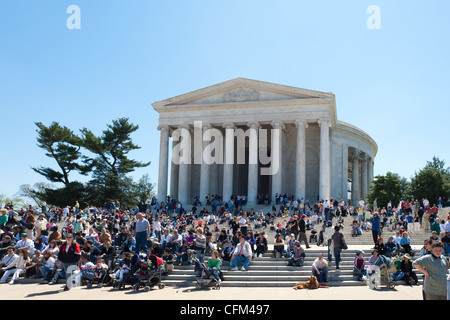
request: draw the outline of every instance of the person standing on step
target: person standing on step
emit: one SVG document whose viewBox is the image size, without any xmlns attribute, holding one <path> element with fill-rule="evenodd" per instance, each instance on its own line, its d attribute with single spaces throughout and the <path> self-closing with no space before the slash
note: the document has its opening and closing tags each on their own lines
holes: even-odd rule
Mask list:
<svg viewBox="0 0 450 320">
<path fill-rule="evenodd" d="M 301 243 L 303 240 L 305 243 L 305 245 L 307 249 L 311 247 L 309 246 L 306 234 L 306 223 L 304 219 L 306 218 L 306 215 L 302 215 L 300 220 L 299 223 L 299 236 L 298 241 Z"/>
<path fill-rule="evenodd" d="M 298 216 L 296 215 L 294 215 L 293 220 L 289 222 L 290 230 L 290 234 L 294 234 L 294 240 L 296 240 L 298 236 Z"/>
<path fill-rule="evenodd" d="M 142 251 L 145 252 L 147 251 L 147 241 L 149 238 L 150 231 L 150 227 L 151 227 L 149 222 L 144 216 L 142 213 L 137 213 L 134 231 L 134 237 L 136 241 L 135 250 L 138 253 Z"/>
<path fill-rule="evenodd" d="M 377 244 L 378 240 L 378 238 L 381 234 L 381 230 L 380 226 L 381 220 L 378 214 L 378 212 L 374 212 L 373 216 L 370 219 L 370 220 L 372 227 L 372 234 L 374 245 Z"/>
<path fill-rule="evenodd" d="M 334 253 L 336 266 L 336 270 L 340 270 L 339 263 L 340 265 L 341 260 L 341 256 L 340 256 L 342 249 L 346 249 L 346 243 L 345 245 L 344 235 L 340 232 L 340 228 L 339 226 L 335 226 L 334 230 L 335 230 L 334 234 L 331 236 L 334 249 Z"/>
<path fill-rule="evenodd" d="M 243 235 L 246 236 L 247 234 L 248 222 L 246 218 L 247 218 L 247 214 L 244 212 L 239 220 L 239 223 L 240 229 Z"/>
<path fill-rule="evenodd" d="M 327 247 L 328 258 L 328 262 L 331 263 L 332 261 L 332 253 L 331 249 L 332 243 L 332 238 L 331 238 L 334 232 L 334 228 L 332 226 L 332 222 L 330 221 L 327 222 L 327 226 L 325 229 L 325 236 Z"/>
</svg>

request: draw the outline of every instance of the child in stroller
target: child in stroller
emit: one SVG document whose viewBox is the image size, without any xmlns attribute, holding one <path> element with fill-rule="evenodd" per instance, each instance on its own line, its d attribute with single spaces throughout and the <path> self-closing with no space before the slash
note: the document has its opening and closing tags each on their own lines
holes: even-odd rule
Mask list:
<svg viewBox="0 0 450 320">
<path fill-rule="evenodd" d="M 137 262 L 135 256 L 133 256 L 133 261 L 132 260 L 131 253 L 127 252 L 123 252 L 122 254 L 122 258 L 119 262 L 118 267 L 115 273 L 111 274 L 111 278 L 113 278 L 114 279 L 113 284 L 113 288 L 117 288 L 119 289 L 124 287 L 125 283 L 125 281 L 131 271 L 133 266 L 134 266 L 133 262 L 136 263 Z"/>
<path fill-rule="evenodd" d="M 207 268 L 205 264 L 198 259 L 197 258 L 193 258 L 194 268 L 194 270 L 196 274 L 196 288 L 199 289 L 203 287 L 207 287 L 211 285 L 212 283 L 215 287 L 215 289 L 220 289 L 220 279 L 221 278 L 217 279 L 215 274 L 213 268 Z"/>
<path fill-rule="evenodd" d="M 109 281 L 110 277 L 108 272 L 109 268 L 108 266 L 102 258 L 97 258 L 97 262 L 95 266 L 94 267 L 94 279 L 90 280 L 87 285 L 88 288 L 91 288 L 93 283 L 97 283 L 99 287 L 103 287 Z"/>
<path fill-rule="evenodd" d="M 106 281 L 106 279 L 108 276 L 107 269 L 108 269 L 106 265 L 101 258 L 97 258 L 97 264 L 95 265 L 89 261 L 89 258 L 87 254 L 83 254 L 80 258 L 80 263 L 81 277 L 82 281 L 87 281 L 87 288 L 91 288 L 94 283 L 97 283 L 99 287 L 102 287 Z"/>
<path fill-rule="evenodd" d="M 379 255 L 372 266 L 371 270 L 372 274 L 369 277 L 368 285 L 372 289 L 377 289 L 381 284 L 391 289 L 395 287 L 395 286 L 391 273 L 397 272 L 397 268 L 395 264 L 395 258 L 389 258 L 383 255 Z"/>
<path fill-rule="evenodd" d="M 154 254 L 152 249 L 150 248 L 148 252 L 149 254 L 147 260 L 143 259 L 139 262 L 139 268 L 132 282 L 134 282 L 133 289 L 135 291 L 139 291 L 140 287 L 144 287 L 144 291 L 148 292 L 154 286 L 158 285 L 159 289 L 163 289 L 164 285 L 161 281 L 162 274 L 165 272 L 164 260 Z"/>
</svg>

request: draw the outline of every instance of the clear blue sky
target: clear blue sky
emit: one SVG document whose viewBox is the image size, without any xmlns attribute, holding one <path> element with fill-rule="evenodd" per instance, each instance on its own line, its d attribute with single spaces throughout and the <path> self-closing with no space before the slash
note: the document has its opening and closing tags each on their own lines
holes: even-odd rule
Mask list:
<svg viewBox="0 0 450 320">
<path fill-rule="evenodd" d="M 449 21 L 450 1 L 321 0 L 317 1 L 281 0 L 212 1 L 184 0 L 175 1 L 137 0 L 130 1 L 104 0 L 0 1 L 0 103 L 2 133 L 0 137 L 0 193 L 13 196 L 21 184 L 33 184 L 46 179 L 31 170 L 31 166 L 56 166 L 36 145 L 35 122 L 40 121 L 48 125 L 54 120 L 76 131 L 86 126 L 99 134 L 114 118 L 127 117 L 141 128 L 132 138 L 143 148 L 130 154 L 137 160 L 153 162 L 150 167 L 136 171 L 133 176 L 137 178 L 148 172 L 153 183 L 157 182 L 159 144 L 158 116 L 151 103 L 238 77 L 242 77 L 336 94 L 338 118 L 357 126 L 373 137 L 379 148 L 375 163 L 375 176 L 391 171 L 409 179 L 435 155 L 450 165 L 449 130 L 450 116 L 448 95 L 450 68 Z M 66 26 L 67 8 L 74 4 L 81 8 L 81 30 L 69 30 Z M 381 8 L 381 30 L 368 30 L 366 22 L 370 15 L 366 11 L 371 4 Z"/>
</svg>

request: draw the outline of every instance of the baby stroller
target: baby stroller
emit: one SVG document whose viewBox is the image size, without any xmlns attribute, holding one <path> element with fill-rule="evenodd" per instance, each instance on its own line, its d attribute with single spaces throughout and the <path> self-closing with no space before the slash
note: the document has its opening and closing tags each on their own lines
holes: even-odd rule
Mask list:
<svg viewBox="0 0 450 320">
<path fill-rule="evenodd" d="M 396 273 L 397 269 L 394 263 L 394 260 L 387 257 L 381 254 L 376 261 L 372 269 L 373 274 L 370 274 L 368 284 L 371 289 L 376 289 L 381 286 L 385 286 L 390 289 L 394 288 L 395 286 L 394 282 L 389 273 Z"/>
<path fill-rule="evenodd" d="M 163 265 L 155 266 L 153 267 L 144 261 L 141 261 L 140 268 L 136 274 L 136 282 L 133 287 L 133 291 L 139 291 L 140 287 L 144 287 L 144 291 L 147 292 L 152 288 L 157 285 L 159 289 L 162 289 L 166 286 L 161 282 L 161 278 L 163 271 Z"/>
<path fill-rule="evenodd" d="M 86 280 L 87 284 L 86 285 L 88 289 L 92 288 L 93 284 L 97 284 L 99 288 L 101 288 L 106 284 L 107 284 L 109 277 L 110 279 L 109 273 L 107 270 L 98 271 L 96 271 L 100 273 L 98 277 L 95 276 L 94 272 L 82 273 L 82 280 Z"/>
<path fill-rule="evenodd" d="M 193 258 L 194 268 L 194 270 L 196 274 L 196 287 L 197 289 L 201 289 L 203 287 L 208 287 L 212 284 L 213 284 L 215 289 L 219 290 L 220 288 L 220 281 L 216 280 L 213 274 L 213 270 L 206 267 L 205 264 L 200 262 L 197 258 Z"/>
<path fill-rule="evenodd" d="M 132 257 L 131 262 L 131 267 L 129 272 L 125 275 L 121 281 L 117 280 L 114 280 L 112 284 L 113 289 L 117 289 L 121 290 L 125 288 L 127 284 L 133 286 L 139 281 L 137 275 L 137 274 L 140 270 L 141 266 L 141 263 L 145 263 L 143 259 L 138 255 L 140 254 L 136 254 Z"/>
</svg>

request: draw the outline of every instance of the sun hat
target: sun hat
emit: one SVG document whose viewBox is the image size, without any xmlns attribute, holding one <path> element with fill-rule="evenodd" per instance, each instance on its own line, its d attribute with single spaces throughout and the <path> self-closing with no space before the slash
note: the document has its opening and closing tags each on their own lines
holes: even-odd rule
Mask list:
<svg viewBox="0 0 450 320">
<path fill-rule="evenodd" d="M 412 260 L 412 258 L 407 252 L 406 254 L 402 256 L 402 258 L 406 258 L 410 260 Z"/>
</svg>

